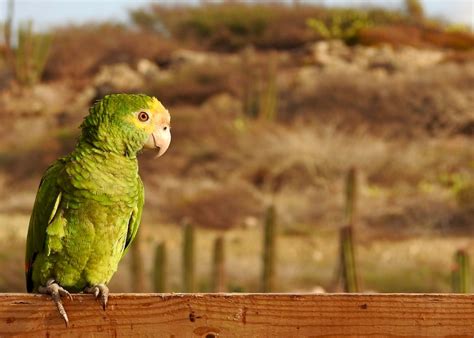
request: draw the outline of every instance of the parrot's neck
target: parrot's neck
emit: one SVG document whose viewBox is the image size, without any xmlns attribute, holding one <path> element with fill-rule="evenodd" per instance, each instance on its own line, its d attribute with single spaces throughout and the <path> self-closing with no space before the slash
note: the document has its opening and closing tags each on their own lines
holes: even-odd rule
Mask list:
<svg viewBox="0 0 474 338">
<path fill-rule="evenodd" d="M 98 152 L 109 153 L 135 160 L 137 155 L 136 145 L 130 145 L 126 144 L 118 137 L 114 137 L 114 135 L 110 135 L 110 130 L 109 133 L 98 133 L 93 137 L 83 134 L 80 138 L 78 143 L 76 147 L 91 147 L 97 150 Z"/>
<path fill-rule="evenodd" d="M 106 144 L 100 144 L 100 142 L 91 142 L 82 138 L 81 138 L 72 154 L 81 155 L 78 157 L 97 157 L 101 162 L 102 160 L 113 161 L 119 163 L 132 163 L 134 167 L 138 165 L 137 157 L 135 152 L 131 153 L 128 152 L 124 149 L 118 149 L 114 147 L 111 147 Z"/>
<path fill-rule="evenodd" d="M 76 188 L 80 190 L 86 190 L 92 192 L 91 198 L 100 201 L 108 198 L 113 195 L 125 196 L 131 191 L 136 188 L 136 183 L 139 176 L 138 171 L 138 162 L 136 157 L 128 157 L 123 155 L 97 148 L 86 142 L 79 142 L 73 152 L 69 154 L 66 172 L 80 173 L 81 179 L 71 180 L 71 184 Z"/>
</svg>

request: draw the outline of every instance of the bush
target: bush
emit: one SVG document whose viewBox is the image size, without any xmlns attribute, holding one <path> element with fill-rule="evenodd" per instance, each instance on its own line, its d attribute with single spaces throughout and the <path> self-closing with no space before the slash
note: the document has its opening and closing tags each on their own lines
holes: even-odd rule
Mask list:
<svg viewBox="0 0 474 338">
<path fill-rule="evenodd" d="M 314 6 L 290 6 L 275 4 L 217 3 L 210 3 L 195 7 L 187 6 L 167 7 L 153 4 L 150 8 L 136 10 L 131 12 L 131 18 L 134 23 L 143 29 L 156 32 L 164 36 L 168 35 L 192 45 L 219 51 L 234 51 L 248 45 L 252 45 L 263 48 L 294 48 L 315 40 L 316 36 L 308 28 L 305 23 L 308 18 L 321 15 L 324 9 Z"/>
<path fill-rule="evenodd" d="M 359 31 L 363 28 L 369 27 L 374 24 L 369 18 L 368 14 L 366 12 L 350 10 L 343 10 L 341 11 L 335 11 L 330 17 L 325 20 L 316 19 L 312 18 L 307 21 L 308 26 L 316 32 L 320 36 L 325 39 L 337 39 L 345 41 L 347 43 L 355 43 Z"/>
<path fill-rule="evenodd" d="M 100 24 L 96 25 L 72 26 L 62 28 L 57 31 L 51 52 L 51 57 L 46 65 L 45 76 L 50 79 L 65 78 L 83 79 L 93 75 L 97 72 L 101 65 L 122 62 L 131 64 L 142 58 L 153 60 L 159 64 L 167 63 L 171 53 L 174 49 L 174 44 L 170 41 L 152 33 L 135 31 L 123 26 L 111 24 Z"/>
<path fill-rule="evenodd" d="M 441 28 L 415 26 L 415 25 L 398 24 L 396 25 L 387 25 L 366 27 L 360 30 L 357 35 L 358 42 L 365 45 L 375 45 L 384 43 L 397 46 L 406 45 L 417 47 L 430 47 L 447 48 L 455 50 L 466 51 L 474 49 L 474 36 L 472 33 L 459 31 L 445 31 Z"/>
<path fill-rule="evenodd" d="M 197 105 L 202 103 L 213 95 L 224 92 L 232 92 L 231 82 L 230 78 L 235 76 L 232 72 L 228 71 L 230 69 L 223 66 L 220 67 L 207 64 L 205 65 L 186 65 L 177 70 L 173 77 L 159 78 L 152 82 L 148 83 L 146 91 L 152 95 L 159 97 L 164 102 L 168 105 L 183 104 L 192 104 Z"/>
</svg>

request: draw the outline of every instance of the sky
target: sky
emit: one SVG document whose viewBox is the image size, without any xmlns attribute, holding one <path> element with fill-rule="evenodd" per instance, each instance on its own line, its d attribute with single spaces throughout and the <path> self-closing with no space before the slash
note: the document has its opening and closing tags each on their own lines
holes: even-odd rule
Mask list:
<svg viewBox="0 0 474 338">
<path fill-rule="evenodd" d="M 22 0 L 15 0 L 15 15 L 14 20 L 19 21 L 32 19 L 36 27 L 42 29 L 69 23 L 84 23 L 95 21 L 112 20 L 126 23 L 128 18 L 127 11 L 132 8 L 142 7 L 152 2 L 163 4 L 199 3 L 199 0 L 185 0 L 179 1 L 163 0 L 157 1 L 141 0 Z M 440 17 L 452 22 L 460 22 L 469 25 L 474 31 L 474 0 L 422 0 L 425 10 L 429 16 Z M 349 5 L 358 6 L 367 4 L 394 8 L 402 6 L 403 0 L 299 0 L 302 2 L 323 4 L 329 6 L 342 6 Z M 0 21 L 4 20 L 7 0 L 0 0 Z"/>
</svg>

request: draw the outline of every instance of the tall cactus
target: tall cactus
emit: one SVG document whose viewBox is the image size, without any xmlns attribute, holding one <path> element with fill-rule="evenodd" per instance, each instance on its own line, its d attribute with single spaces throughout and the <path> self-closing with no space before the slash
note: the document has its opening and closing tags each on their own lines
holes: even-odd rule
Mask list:
<svg viewBox="0 0 474 338">
<path fill-rule="evenodd" d="M 471 283 L 470 260 L 468 255 L 465 250 L 460 249 L 456 251 L 455 256 L 455 266 L 452 272 L 453 292 L 458 293 L 469 293 L 471 288 Z"/>
<path fill-rule="evenodd" d="M 18 31 L 18 46 L 15 55 L 15 60 L 16 80 L 22 85 L 32 85 L 38 82 L 41 78 L 48 57 L 52 39 L 50 34 L 46 34 L 34 33 L 32 21 L 20 25 Z"/>
<path fill-rule="evenodd" d="M 194 262 L 195 231 L 194 226 L 187 222 L 184 224 L 183 235 L 183 253 L 182 270 L 183 284 L 184 292 L 194 292 L 195 290 Z"/>
<path fill-rule="evenodd" d="M 405 0 L 404 3 L 405 10 L 409 17 L 411 19 L 417 22 L 420 22 L 424 17 L 424 10 L 422 2 L 419 0 Z"/>
<path fill-rule="evenodd" d="M 273 292 L 275 285 L 276 259 L 276 214 L 274 206 L 270 206 L 267 210 L 265 219 L 264 230 L 264 239 L 263 262 L 262 285 L 262 292 Z"/>
<path fill-rule="evenodd" d="M 153 281 L 154 291 L 161 293 L 166 292 L 167 288 L 167 260 L 166 245 L 163 241 L 162 243 L 158 244 L 156 248 L 154 262 Z"/>
<path fill-rule="evenodd" d="M 4 24 L 3 30 L 4 40 L 4 56 L 6 61 L 9 66 L 13 68 L 12 66 L 13 62 L 12 43 L 12 31 L 14 11 L 14 0 L 8 0 L 7 3 L 6 14 L 6 18 Z"/>
<path fill-rule="evenodd" d="M 254 118 L 258 116 L 259 110 L 259 106 L 258 83 L 259 75 L 258 77 L 259 72 L 253 72 L 248 70 L 255 66 L 255 53 L 253 49 L 248 47 L 243 50 L 242 55 L 242 66 L 241 73 L 243 77 L 243 84 L 242 88 L 243 92 L 243 109 L 244 113 L 249 117 Z"/>
<path fill-rule="evenodd" d="M 357 192 L 358 194 L 357 179 L 357 174 L 356 170 L 353 166 L 348 172 L 346 179 L 345 194 L 345 220 L 347 225 L 353 226 L 356 216 Z"/>
<path fill-rule="evenodd" d="M 359 288 L 358 277 L 356 267 L 354 243 L 354 233 L 356 209 L 357 197 L 357 174 L 355 168 L 351 168 L 348 173 L 346 180 L 346 196 L 345 217 L 346 225 L 340 229 L 340 274 L 345 292 L 358 292 Z"/>
<path fill-rule="evenodd" d="M 243 111 L 248 117 L 257 118 L 264 120 L 273 120 L 277 117 L 279 96 L 278 95 L 277 78 L 278 60 L 275 55 L 271 55 L 265 67 L 259 66 L 256 60 L 254 49 L 248 48 L 243 51 L 242 58 L 242 72 L 244 84 L 243 89 Z M 255 68 L 257 71 L 248 71 Z"/>
<path fill-rule="evenodd" d="M 272 56 L 269 61 L 266 74 L 265 73 L 264 83 L 262 83 L 262 90 L 260 94 L 259 111 L 259 118 L 262 119 L 272 121 L 277 117 L 278 101 L 278 91 L 276 79 L 277 69 L 277 61 L 276 56 Z"/>
<path fill-rule="evenodd" d="M 221 235 L 220 237 L 216 238 L 214 243 L 213 258 L 212 283 L 212 288 L 214 292 L 224 292 L 225 290 L 226 279 L 225 272 L 225 260 L 224 243 L 224 239 Z"/>
<path fill-rule="evenodd" d="M 145 276 L 142 257 L 142 238 L 141 231 L 138 231 L 130 249 L 131 253 L 131 274 L 132 290 L 135 292 L 145 292 L 146 285 L 145 284 Z"/>
</svg>

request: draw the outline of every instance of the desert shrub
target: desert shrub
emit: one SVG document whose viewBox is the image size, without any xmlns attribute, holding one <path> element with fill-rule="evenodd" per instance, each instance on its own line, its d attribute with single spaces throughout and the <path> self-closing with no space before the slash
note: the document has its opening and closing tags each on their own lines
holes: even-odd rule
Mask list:
<svg viewBox="0 0 474 338">
<path fill-rule="evenodd" d="M 300 47 L 319 38 L 342 38 L 353 41 L 359 29 L 370 24 L 384 24 L 407 21 L 407 17 L 400 12 L 373 8 L 368 10 L 352 9 L 334 9 L 311 5 L 297 5 L 293 6 L 271 3 L 248 3 L 234 2 L 232 3 L 211 3 L 196 7 L 186 6 L 180 6 L 170 7 L 155 5 L 148 8 L 135 10 L 130 13 L 132 21 L 138 26 L 147 31 L 153 31 L 164 36 L 170 36 L 197 46 L 222 51 L 232 51 L 250 45 L 260 48 L 267 48 L 284 49 Z"/>
<path fill-rule="evenodd" d="M 327 9 L 323 16 L 319 18 L 312 18 L 307 21 L 308 26 L 316 32 L 321 38 L 328 39 L 339 39 L 344 41 L 349 44 L 359 43 L 360 37 L 360 32 L 370 28 L 387 25 L 402 24 L 406 24 L 409 20 L 403 13 L 396 11 L 391 11 L 375 8 L 365 10 L 359 9 Z"/>
<path fill-rule="evenodd" d="M 45 76 L 50 79 L 63 78 L 69 77 L 79 79 L 93 75 L 99 69 L 101 65 L 119 62 L 133 63 L 142 58 L 149 59 L 158 63 L 166 63 L 174 47 L 172 42 L 157 35 L 147 32 L 139 32 L 123 26 L 111 24 L 98 24 L 96 25 L 70 26 L 61 28 L 56 31 L 54 43 L 52 44 L 51 57 L 46 65 Z"/>
<path fill-rule="evenodd" d="M 292 48 L 301 46 L 310 41 L 314 41 L 316 36 L 304 23 L 309 17 L 318 16 L 325 10 L 320 7 L 303 5 L 299 6 L 289 6 L 281 4 L 237 3 L 208 3 L 197 7 L 185 6 L 165 7 L 167 6 L 154 5 L 149 8 L 136 10 L 131 12 L 131 18 L 134 23 L 146 30 L 151 30 L 166 35 L 168 34 L 177 39 L 202 47 L 220 51 L 233 51 L 249 45 L 265 48 Z"/>
<path fill-rule="evenodd" d="M 389 44 L 395 46 L 409 45 L 410 46 L 422 47 L 423 45 L 421 30 L 419 27 L 403 25 L 386 25 L 382 26 L 377 26 L 362 28 L 358 33 L 358 42 L 364 45 L 372 45 Z"/>
<path fill-rule="evenodd" d="M 406 25 L 399 24 L 395 25 L 388 25 L 365 27 L 358 32 L 357 37 L 359 43 L 366 45 L 390 44 L 395 46 L 408 45 L 418 47 L 432 47 L 447 48 L 455 50 L 470 50 L 474 49 L 474 35 L 466 31 L 454 31 L 444 30 L 440 27 L 425 27 L 418 25 Z"/>
<path fill-rule="evenodd" d="M 148 7 L 131 11 L 130 16 L 133 23 L 144 31 L 165 37 L 170 37 L 188 46 L 219 51 L 234 51 L 250 45 L 263 49 L 289 49 L 301 47 L 310 42 L 320 39 L 342 39 L 349 43 L 358 43 L 360 39 L 367 40 L 367 34 L 380 42 L 396 42 L 413 44 L 411 34 L 414 30 L 408 26 L 415 25 L 417 34 L 436 30 L 443 33 L 443 24 L 438 20 L 425 18 L 419 2 L 409 0 L 406 5 L 405 11 L 389 10 L 379 8 L 357 9 L 333 8 L 311 5 L 289 5 L 273 3 L 220 2 L 216 3 L 206 3 L 199 6 L 180 5 L 176 6 L 163 6 L 155 4 Z M 434 44 L 452 48 L 459 48 L 469 43 L 471 34 L 464 31 L 456 31 L 454 35 L 442 35 L 442 40 Z M 376 31 L 371 35 L 370 30 L 380 26 L 407 26 L 407 30 Z M 437 34 L 433 37 L 429 33 L 426 37 L 421 36 L 421 40 L 429 42 L 440 38 Z M 364 33 L 361 37 L 359 32 L 368 31 Z"/>
<path fill-rule="evenodd" d="M 243 182 L 232 183 L 218 187 L 200 189 L 194 193 L 187 196 L 181 195 L 182 199 L 173 201 L 167 211 L 170 217 L 173 221 L 178 222 L 184 217 L 190 219 L 195 224 L 204 227 L 219 229 L 226 229 L 242 225 L 248 217 L 254 217 L 260 214 L 262 207 L 262 202 L 252 188 Z"/>
<path fill-rule="evenodd" d="M 148 84 L 147 92 L 160 98 L 164 102 L 169 105 L 180 104 L 201 104 L 207 99 L 216 94 L 223 92 L 232 92 L 232 78 L 236 73 L 231 71 L 226 66 L 208 65 L 190 65 L 192 64 L 178 68 L 171 77 L 159 78 Z"/>
<path fill-rule="evenodd" d="M 325 20 L 312 18 L 307 21 L 308 26 L 316 32 L 320 36 L 325 39 L 337 39 L 345 41 L 347 43 L 352 43 L 356 42 L 358 32 L 363 28 L 369 27 L 374 24 L 370 19 L 367 12 L 348 10 L 342 10 L 340 11 L 336 11 Z"/>
<path fill-rule="evenodd" d="M 445 31 L 438 29 L 425 29 L 422 33 L 422 37 L 424 41 L 433 46 L 443 48 L 447 48 L 457 50 L 474 50 L 474 34 L 469 32 L 455 31 Z"/>
</svg>

